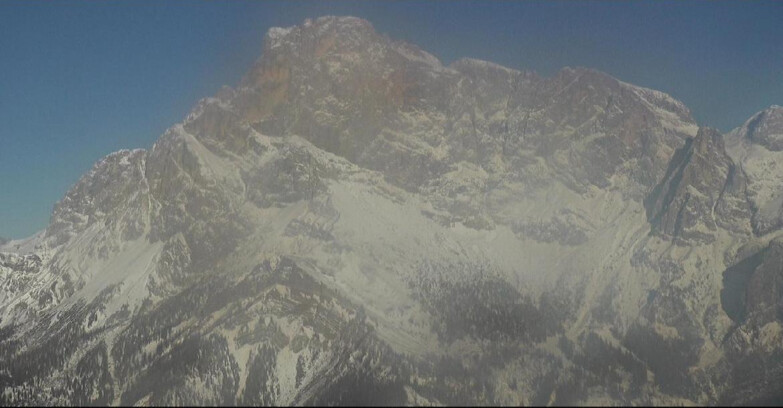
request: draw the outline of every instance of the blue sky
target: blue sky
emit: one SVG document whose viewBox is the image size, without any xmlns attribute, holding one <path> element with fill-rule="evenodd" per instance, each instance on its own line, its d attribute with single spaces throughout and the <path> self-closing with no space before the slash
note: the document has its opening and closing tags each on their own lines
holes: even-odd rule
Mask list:
<svg viewBox="0 0 783 408">
<path fill-rule="evenodd" d="M 380 32 L 415 43 L 447 63 L 464 56 L 484 59 L 550 76 L 563 66 L 582 66 L 600 69 L 628 82 L 668 92 L 688 105 L 699 123 L 729 130 L 770 104 L 783 104 L 783 2 L 669 1 L 560 1 L 556 2 L 380 1 L 256 1 L 171 1 L 167 2 L 93 1 L 4 1 L 0 2 L 0 236 L 21 238 L 46 227 L 53 204 L 101 157 L 120 148 L 148 148 L 167 127 L 181 120 L 199 98 L 212 95 L 223 85 L 235 86 L 261 52 L 263 34 L 271 26 L 289 26 L 320 15 L 353 15 L 369 19 Z"/>
</svg>

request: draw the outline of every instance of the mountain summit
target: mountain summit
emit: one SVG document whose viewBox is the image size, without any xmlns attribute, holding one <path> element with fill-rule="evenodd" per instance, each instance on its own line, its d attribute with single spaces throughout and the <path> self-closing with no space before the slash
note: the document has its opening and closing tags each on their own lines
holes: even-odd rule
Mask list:
<svg viewBox="0 0 783 408">
<path fill-rule="evenodd" d="M 547 404 L 734 404 L 779 402 L 783 391 L 783 283 L 781 239 L 781 180 L 777 171 L 780 107 L 769 108 L 726 136 L 695 123 L 687 107 L 667 94 L 629 84 L 589 68 L 565 68 L 550 78 L 466 57 L 446 67 L 428 52 L 377 33 L 369 22 L 353 17 L 321 17 L 294 27 L 269 29 L 261 56 L 236 88 L 224 87 L 216 96 L 201 100 L 184 121 L 169 128 L 149 150 L 124 150 L 104 157 L 56 204 L 47 230 L 29 240 L 0 244 L 0 401 L 4 405 L 102 404 L 125 405 Z"/>
</svg>

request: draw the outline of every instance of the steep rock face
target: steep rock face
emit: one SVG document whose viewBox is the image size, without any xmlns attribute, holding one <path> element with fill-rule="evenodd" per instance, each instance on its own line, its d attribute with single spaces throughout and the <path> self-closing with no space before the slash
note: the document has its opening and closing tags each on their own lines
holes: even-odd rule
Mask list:
<svg viewBox="0 0 783 408">
<path fill-rule="evenodd" d="M 447 77 L 454 74 L 445 70 L 435 58 L 411 45 L 395 43 L 379 35 L 367 21 L 348 18 L 322 18 L 295 28 L 272 30 L 267 34 L 263 56 L 243 81 L 238 103 L 240 114 L 260 132 L 272 135 L 296 134 L 305 136 L 317 146 L 363 165 L 371 165 L 409 188 L 419 185 L 422 177 L 429 177 L 439 171 L 438 162 L 431 157 L 433 148 L 437 145 L 438 114 L 446 103 Z M 401 132 L 416 129 L 418 134 L 435 132 L 428 138 L 418 138 Z"/>
<path fill-rule="evenodd" d="M 630 192 L 636 192 L 635 183 L 648 188 L 661 177 L 675 149 L 681 146 L 687 137 L 695 134 L 696 128 L 688 110 L 683 105 L 664 94 L 623 83 L 605 74 L 592 70 L 567 68 L 539 85 L 534 94 L 535 105 L 524 120 L 523 145 L 532 147 L 537 155 L 548 157 L 554 172 L 561 174 L 569 184 L 579 189 L 589 185 L 605 188 L 613 184 L 622 185 Z M 634 183 L 622 183 L 625 178 Z"/>
<path fill-rule="evenodd" d="M 721 296 L 723 307 L 736 323 L 759 328 L 770 322 L 779 321 L 783 322 L 783 240 L 777 239 L 771 241 L 767 246 L 745 257 L 724 272 L 724 289 Z"/>
<path fill-rule="evenodd" d="M 722 135 L 713 129 L 701 128 L 695 138 L 689 140 L 674 156 L 663 180 L 652 191 L 645 201 L 648 218 L 652 225 L 654 231 L 682 243 L 709 243 L 713 241 L 715 231 L 719 227 L 741 234 L 746 233 L 749 228 L 746 226 L 750 213 L 745 197 L 746 180 L 726 153 Z"/>
<path fill-rule="evenodd" d="M 775 230 L 757 237 L 749 233 L 751 179 L 725 152 L 720 134 L 696 127 L 686 106 L 663 93 L 630 85 L 594 70 L 565 68 L 551 79 L 468 58 L 446 66 L 415 46 L 387 39 L 362 19 L 326 16 L 288 29 L 270 29 L 263 54 L 237 89 L 224 88 L 214 97 L 202 100 L 183 122 L 168 129 L 149 151 L 122 151 L 101 160 L 56 206 L 47 232 L 31 241 L 5 244 L 27 255 L 0 255 L 0 401 L 4 404 L 417 404 L 675 404 L 741 401 L 748 392 L 775 394 L 776 384 L 732 382 L 752 360 L 780 352 L 778 319 L 766 310 L 779 296 Z M 732 292 L 721 274 L 757 252 L 742 290 Z M 725 301 L 764 318 L 737 323 L 735 311 Z M 769 357 L 769 373 L 783 366 Z"/>
<path fill-rule="evenodd" d="M 727 144 L 729 153 L 748 179 L 748 198 L 751 203 L 753 212 L 752 223 L 756 235 L 763 235 L 780 228 L 783 224 L 783 175 L 780 169 L 780 163 L 783 158 L 783 109 L 779 106 L 773 106 L 754 115 L 740 127 L 727 134 Z"/>
<path fill-rule="evenodd" d="M 94 224 L 104 222 L 114 231 L 118 232 L 123 240 L 132 240 L 141 236 L 149 220 L 145 218 L 149 211 L 148 187 L 144 178 L 146 156 L 144 151 L 140 149 L 132 151 L 125 150 L 111 154 L 95 164 L 88 174 L 82 177 L 79 181 L 54 208 L 50 227 L 47 230 L 46 238 L 53 238 L 53 246 L 65 242 Z M 94 248 L 100 248 L 110 243 L 96 241 Z"/>
<path fill-rule="evenodd" d="M 780 348 L 783 337 L 783 240 L 777 238 L 762 246 L 757 245 L 744 253 L 743 257 L 723 273 L 724 288 L 721 294 L 722 306 L 735 322 L 732 329 L 724 339 L 727 365 L 728 369 L 722 374 L 728 377 L 728 386 L 722 394 L 720 402 L 724 404 L 749 405 L 777 405 L 783 396 L 783 391 L 779 385 L 783 377 L 783 353 Z M 769 383 L 776 383 L 774 387 L 764 386 Z"/>
<path fill-rule="evenodd" d="M 39 256 L 34 254 L 28 255 L 21 255 L 0 252 L 0 281 L 3 285 L 0 288 L 0 302 L 5 303 L 11 298 L 30 289 L 31 282 L 36 274 L 40 271 L 42 264 L 42 260 Z"/>
<path fill-rule="evenodd" d="M 758 322 L 759 326 L 776 320 L 783 323 L 783 240 L 778 239 L 771 242 L 765 252 L 760 264 L 749 281 L 746 296 L 746 308 L 748 315 Z"/>
<path fill-rule="evenodd" d="M 455 163 L 464 160 L 491 172 L 520 172 L 524 178 L 537 165 L 536 156 L 546 158 L 552 172 L 575 189 L 583 191 L 590 185 L 605 187 L 619 175 L 650 187 L 662 174 L 671 155 L 696 128 L 686 107 L 664 94 L 629 85 L 601 73 L 584 69 L 565 69 L 551 79 L 481 61 L 464 59 L 444 68 L 435 57 L 410 45 L 391 41 L 375 32 L 367 22 L 355 18 L 325 18 L 306 22 L 304 26 L 272 30 L 266 37 L 264 54 L 244 80 L 238 97 L 241 116 L 264 134 L 301 134 L 319 147 L 366 167 L 382 171 L 391 181 L 413 191 L 427 181 L 442 175 Z"/>
</svg>

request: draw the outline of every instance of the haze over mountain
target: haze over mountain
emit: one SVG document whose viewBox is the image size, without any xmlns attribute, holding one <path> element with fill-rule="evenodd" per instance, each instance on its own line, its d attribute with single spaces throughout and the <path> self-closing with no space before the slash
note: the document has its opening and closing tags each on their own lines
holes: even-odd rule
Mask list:
<svg viewBox="0 0 783 408">
<path fill-rule="evenodd" d="M 687 106 L 664 93 L 632 85 L 590 68 L 565 68 L 549 78 L 469 58 L 445 66 L 422 48 L 378 34 L 369 22 L 354 17 L 324 17 L 267 32 L 262 55 L 237 86 L 202 100 L 184 120 L 168 129 L 149 150 L 125 150 L 110 154 L 93 166 L 54 208 L 48 229 L 30 238 L 0 244 L 0 397 L 2 405 L 61 404 L 302 404 L 724 404 L 779 403 L 783 398 L 783 173 L 776 167 L 783 153 L 783 108 L 770 106 L 727 135 L 695 123 Z"/>
</svg>

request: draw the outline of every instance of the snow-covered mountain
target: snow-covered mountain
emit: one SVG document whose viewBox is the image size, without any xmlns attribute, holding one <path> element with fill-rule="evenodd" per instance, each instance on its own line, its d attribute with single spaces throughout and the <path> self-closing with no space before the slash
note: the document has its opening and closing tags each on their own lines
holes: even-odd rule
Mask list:
<svg viewBox="0 0 783 408">
<path fill-rule="evenodd" d="M 351 17 L 324 17 L 289 28 L 274 28 L 268 31 L 262 56 L 238 85 L 201 101 L 184 121 L 170 128 L 150 150 L 116 151 L 95 164 L 54 208 L 48 229 L 32 238 L 0 245 L 0 401 L 4 405 L 53 404 L 528 404 L 700 404 L 772 402 L 783 399 L 783 173 L 778 168 L 783 119 L 780 106 L 761 112 L 727 136 L 696 124 L 686 106 L 664 93 L 631 85 L 591 69 L 565 68 L 551 78 L 466 58 L 447 66 L 418 47 L 384 37 L 366 21 Z"/>
</svg>

